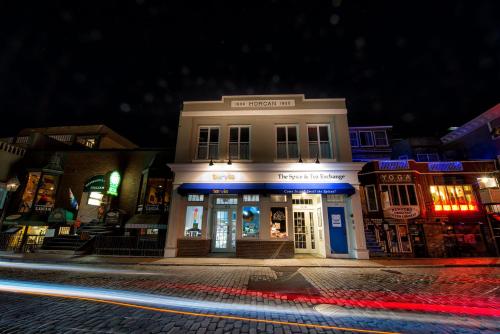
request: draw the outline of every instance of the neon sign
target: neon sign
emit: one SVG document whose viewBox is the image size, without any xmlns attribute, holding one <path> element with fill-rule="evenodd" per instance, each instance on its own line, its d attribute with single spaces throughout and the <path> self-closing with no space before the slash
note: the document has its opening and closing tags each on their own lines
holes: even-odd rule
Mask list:
<svg viewBox="0 0 500 334">
<path fill-rule="evenodd" d="M 121 180 L 121 176 L 119 172 L 117 171 L 113 171 L 109 176 L 109 182 L 107 192 L 108 195 L 117 196 L 118 194 L 118 190 Z"/>
</svg>

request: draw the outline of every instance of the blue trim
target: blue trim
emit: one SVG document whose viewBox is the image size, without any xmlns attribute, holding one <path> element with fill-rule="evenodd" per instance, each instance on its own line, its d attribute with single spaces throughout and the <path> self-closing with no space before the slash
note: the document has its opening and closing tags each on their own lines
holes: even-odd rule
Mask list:
<svg viewBox="0 0 500 334">
<path fill-rule="evenodd" d="M 354 187 L 348 183 L 263 183 L 184 183 L 179 186 L 178 191 L 182 196 L 190 193 L 201 194 L 241 194 L 260 193 L 283 194 L 298 194 L 302 193 L 317 194 L 344 194 L 351 195 L 355 193 Z"/>
</svg>

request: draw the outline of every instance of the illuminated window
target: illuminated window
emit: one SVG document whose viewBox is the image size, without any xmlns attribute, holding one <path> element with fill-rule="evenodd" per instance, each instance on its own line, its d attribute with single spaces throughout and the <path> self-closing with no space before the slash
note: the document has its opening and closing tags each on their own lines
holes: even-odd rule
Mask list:
<svg viewBox="0 0 500 334">
<path fill-rule="evenodd" d="M 76 140 L 77 142 L 78 143 L 89 148 L 95 148 L 97 140 L 95 136 L 78 136 Z"/>
<path fill-rule="evenodd" d="M 237 205 L 238 203 L 238 199 L 234 197 L 219 197 L 217 198 L 216 199 L 216 203 L 214 204 L 221 205 Z"/>
<path fill-rule="evenodd" d="M 270 195 L 270 201 L 273 202 L 287 202 L 287 196 L 286 194 L 284 195 Z"/>
<path fill-rule="evenodd" d="M 203 206 L 188 206 L 186 210 L 185 227 L 185 237 L 201 237 L 203 213 Z"/>
<path fill-rule="evenodd" d="M 199 130 L 198 143 L 197 152 L 197 156 L 196 156 L 198 160 L 202 160 L 219 159 L 219 127 L 200 127 Z"/>
<path fill-rule="evenodd" d="M 55 196 L 59 177 L 54 175 L 50 175 L 46 174 L 41 177 L 39 182 L 39 186 L 35 202 L 35 211 L 42 213 L 46 213 L 50 212 L 54 208 L 55 202 Z"/>
<path fill-rule="evenodd" d="M 259 200 L 259 195 L 257 194 L 245 194 L 247 195 L 243 195 L 243 202 L 258 202 Z"/>
<path fill-rule="evenodd" d="M 378 205 L 376 196 L 375 187 L 374 185 L 369 185 L 365 187 L 366 198 L 368 209 L 370 212 L 378 211 Z"/>
<path fill-rule="evenodd" d="M 102 202 L 103 194 L 99 192 L 91 192 L 88 199 L 87 204 L 93 206 L 100 206 Z"/>
<path fill-rule="evenodd" d="M 296 159 L 299 157 L 298 138 L 298 131 L 296 125 L 286 125 L 282 126 L 277 126 L 276 129 L 277 153 L 277 159 Z"/>
<path fill-rule="evenodd" d="M 413 206 L 418 205 L 417 198 L 415 190 L 415 186 L 411 184 L 404 185 L 400 184 L 382 184 L 380 187 L 383 198 L 387 197 L 389 206 Z"/>
<path fill-rule="evenodd" d="M 430 190 L 435 211 L 477 211 L 478 209 L 476 201 L 472 192 L 472 187 L 469 185 L 439 185 L 435 186 L 430 186 Z"/>
<path fill-rule="evenodd" d="M 317 157 L 325 159 L 332 159 L 329 129 L 329 125 L 308 125 L 308 134 L 309 152 L 309 156 L 312 160 Z"/>
<path fill-rule="evenodd" d="M 492 188 L 496 188 L 498 187 L 498 183 L 496 178 L 490 177 L 483 177 L 476 179 L 478 180 L 479 188 L 481 189 Z"/>
<path fill-rule="evenodd" d="M 237 160 L 250 160 L 250 127 L 246 126 L 231 126 L 229 130 L 229 155 L 230 159 Z"/>
<path fill-rule="evenodd" d="M 187 198 L 188 201 L 193 202 L 203 202 L 204 200 L 204 195 L 202 194 L 189 194 Z"/>
<path fill-rule="evenodd" d="M 33 202 L 35 198 L 35 193 L 37 189 L 41 174 L 40 172 L 30 172 L 29 175 L 28 179 L 22 198 L 22 202 L 20 206 L 19 212 L 29 212 L 33 204 Z"/>
<path fill-rule="evenodd" d="M 260 211 L 259 207 L 255 206 L 244 206 L 242 209 L 242 236 L 246 238 L 246 237 L 253 238 L 258 238 L 259 234 L 260 224 Z"/>
<path fill-rule="evenodd" d="M 270 222 L 271 220 L 271 238 L 287 238 L 288 236 L 287 230 L 287 226 L 286 207 L 271 207 L 270 213 L 271 217 Z"/>
</svg>

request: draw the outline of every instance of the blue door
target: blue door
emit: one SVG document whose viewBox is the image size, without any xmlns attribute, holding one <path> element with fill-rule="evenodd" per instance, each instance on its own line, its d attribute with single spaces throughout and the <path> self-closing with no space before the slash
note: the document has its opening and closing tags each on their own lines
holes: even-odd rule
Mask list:
<svg viewBox="0 0 500 334">
<path fill-rule="evenodd" d="M 348 254 L 348 249 L 346 227 L 345 212 L 343 207 L 328 207 L 328 219 L 330 239 L 330 246 L 332 254 L 336 253 L 339 254 Z"/>
</svg>

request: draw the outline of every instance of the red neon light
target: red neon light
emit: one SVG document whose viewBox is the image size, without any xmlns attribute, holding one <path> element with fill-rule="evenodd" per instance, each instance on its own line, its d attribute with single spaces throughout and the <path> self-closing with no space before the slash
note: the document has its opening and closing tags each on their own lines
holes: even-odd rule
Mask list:
<svg viewBox="0 0 500 334">
<path fill-rule="evenodd" d="M 473 204 L 465 205 L 436 205 L 438 204 L 434 205 L 434 211 L 447 211 L 445 212 L 452 211 L 478 211 L 478 209 L 477 205 L 471 205 Z"/>
<path fill-rule="evenodd" d="M 463 211 L 468 211 L 468 206 L 466 205 L 460 205 L 460 210 Z"/>
</svg>

